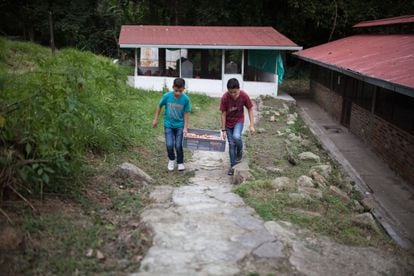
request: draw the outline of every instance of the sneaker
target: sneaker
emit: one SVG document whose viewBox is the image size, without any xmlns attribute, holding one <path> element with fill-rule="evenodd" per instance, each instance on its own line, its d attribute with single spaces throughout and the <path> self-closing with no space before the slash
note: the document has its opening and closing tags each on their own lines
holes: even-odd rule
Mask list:
<svg viewBox="0 0 414 276">
<path fill-rule="evenodd" d="M 181 171 L 185 170 L 185 168 L 184 164 L 178 164 L 178 170 Z"/>
<path fill-rule="evenodd" d="M 243 154 L 241 151 L 240 153 L 236 155 L 236 161 L 235 159 L 236 163 L 240 163 L 242 159 L 243 155 Z"/>
<path fill-rule="evenodd" d="M 174 169 L 174 160 L 169 160 L 168 163 L 168 171 L 173 171 Z"/>
<path fill-rule="evenodd" d="M 229 169 L 227 174 L 229 175 L 233 175 L 234 174 L 234 170 L 235 169 L 231 168 Z"/>
</svg>

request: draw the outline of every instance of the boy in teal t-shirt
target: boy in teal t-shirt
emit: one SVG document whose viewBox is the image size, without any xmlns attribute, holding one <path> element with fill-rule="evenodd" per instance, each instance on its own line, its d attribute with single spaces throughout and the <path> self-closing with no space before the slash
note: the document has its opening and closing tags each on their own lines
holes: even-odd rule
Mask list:
<svg viewBox="0 0 414 276">
<path fill-rule="evenodd" d="M 155 129 L 156 125 L 157 127 L 159 115 L 163 106 L 165 106 L 164 121 L 164 128 L 168 159 L 169 157 L 168 166 L 168 170 L 173 172 L 175 165 L 175 155 L 177 155 L 177 162 L 178 170 L 181 171 L 185 169 L 184 162 L 184 156 L 182 143 L 183 139 L 183 135 L 187 133 L 189 121 L 189 113 L 191 110 L 191 105 L 189 97 L 182 92 L 185 90 L 185 81 L 181 78 L 175 78 L 173 85 L 173 90 L 163 95 L 157 107 L 152 125 Z"/>
</svg>

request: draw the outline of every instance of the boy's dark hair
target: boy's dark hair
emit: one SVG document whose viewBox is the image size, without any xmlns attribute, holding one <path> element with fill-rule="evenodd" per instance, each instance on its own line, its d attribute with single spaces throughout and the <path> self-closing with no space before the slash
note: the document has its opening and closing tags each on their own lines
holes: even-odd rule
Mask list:
<svg viewBox="0 0 414 276">
<path fill-rule="evenodd" d="M 232 78 L 228 80 L 227 85 L 227 89 L 239 89 L 240 87 L 239 82 L 236 78 Z"/>
<path fill-rule="evenodd" d="M 180 88 L 184 88 L 185 86 L 185 80 L 182 78 L 176 78 L 173 83 L 173 87 Z"/>
</svg>

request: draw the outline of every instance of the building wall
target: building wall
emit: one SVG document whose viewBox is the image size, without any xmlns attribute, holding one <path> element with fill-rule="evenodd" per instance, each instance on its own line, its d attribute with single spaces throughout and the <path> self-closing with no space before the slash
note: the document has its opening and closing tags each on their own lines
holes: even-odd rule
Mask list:
<svg viewBox="0 0 414 276">
<path fill-rule="evenodd" d="M 371 135 L 372 127 L 370 117 L 371 113 L 356 104 L 352 104 L 350 123 L 350 131 L 359 137 L 364 142 L 369 144 Z"/>
<path fill-rule="evenodd" d="M 226 90 L 226 81 L 219 80 L 203 79 L 185 78 L 186 84 L 186 90 L 190 92 L 202 93 L 212 97 L 221 97 Z M 130 76 L 128 82 L 133 87 L 146 90 L 161 91 L 166 87 L 168 89 L 172 89 L 173 82 L 175 78 L 171 77 L 140 76 Z M 251 82 L 245 81 L 241 82 L 241 88 L 247 91 L 250 97 L 255 98 L 261 95 L 266 95 L 277 96 L 278 90 L 277 78 L 275 83 L 261 82 Z"/>
<path fill-rule="evenodd" d="M 311 80 L 310 85 L 310 89 L 314 100 L 322 107 L 333 117 L 339 122 L 341 117 L 342 103 L 342 97 L 328 88 L 319 83 L 315 81 Z"/>
<path fill-rule="evenodd" d="M 373 151 L 385 161 L 396 173 L 400 175 L 409 183 L 414 184 L 414 136 L 383 119 L 353 102 L 351 112 L 350 125 L 349 129 L 353 133 L 373 149 Z M 341 117 L 342 107 L 342 96 L 319 83 L 311 79 L 311 93 L 317 103 L 339 122 Z"/>
<path fill-rule="evenodd" d="M 406 132 L 405 132 L 379 117 L 375 115 L 371 115 L 373 125 L 371 133 L 371 143 L 370 143 L 377 153 L 385 160 L 386 160 L 390 167 L 397 172 L 410 183 L 414 185 L 414 136 Z"/>
</svg>

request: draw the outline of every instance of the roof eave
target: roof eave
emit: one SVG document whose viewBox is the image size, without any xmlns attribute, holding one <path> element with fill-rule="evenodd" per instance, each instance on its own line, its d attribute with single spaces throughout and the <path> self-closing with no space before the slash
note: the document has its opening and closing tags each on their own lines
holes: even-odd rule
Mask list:
<svg viewBox="0 0 414 276">
<path fill-rule="evenodd" d="M 170 45 L 164 44 L 166 45 L 143 44 L 127 44 L 121 43 L 119 48 L 173 48 L 178 49 L 176 48 L 187 49 L 237 49 L 242 50 L 240 49 L 255 50 L 284 50 L 295 51 L 302 50 L 304 47 L 296 46 L 268 46 L 234 45 L 178 45 L 172 44 L 174 45 Z"/>
<path fill-rule="evenodd" d="M 348 69 L 325 63 L 299 55 L 298 53 L 293 53 L 294 56 L 305 61 L 336 71 L 374 85 L 382 87 L 389 90 L 394 91 L 407 96 L 414 97 L 414 88 L 391 82 L 386 80 L 380 79 L 362 74 L 358 72 Z"/>
</svg>

